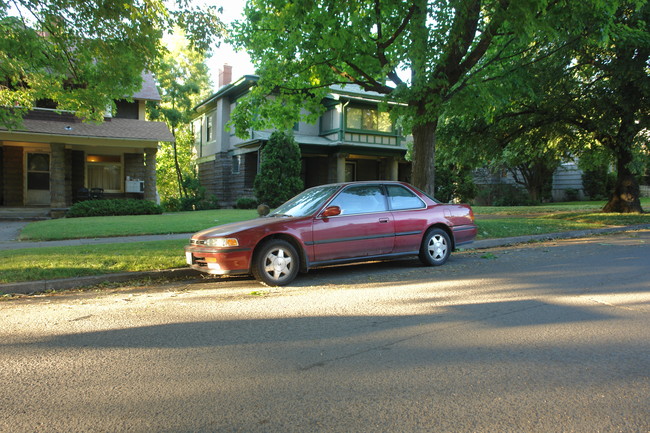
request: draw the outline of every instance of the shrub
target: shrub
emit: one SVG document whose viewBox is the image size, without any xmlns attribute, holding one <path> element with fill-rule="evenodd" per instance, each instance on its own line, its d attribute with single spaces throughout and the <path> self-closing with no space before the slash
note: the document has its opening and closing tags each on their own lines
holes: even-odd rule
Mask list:
<svg viewBox="0 0 650 433">
<path fill-rule="evenodd" d="M 66 213 L 66 217 L 71 218 L 81 217 L 100 216 L 135 215 L 147 215 L 162 214 L 163 210 L 162 207 L 152 202 L 144 200 L 126 199 L 110 199 L 108 200 L 90 200 L 77 203 L 72 206 Z"/>
<path fill-rule="evenodd" d="M 171 197 L 163 201 L 162 205 L 167 211 L 174 212 L 184 211 L 205 210 L 215 209 L 219 208 L 218 199 L 213 195 L 206 196 L 206 191 L 197 178 L 188 176 L 183 181 L 183 185 L 188 196 L 180 197 Z"/>
<path fill-rule="evenodd" d="M 242 197 L 238 199 L 237 200 L 235 206 L 238 209 L 255 209 L 258 205 L 258 201 L 254 198 L 246 197 Z"/>
<path fill-rule="evenodd" d="M 573 201 L 578 201 L 580 198 L 580 194 L 579 190 L 570 188 L 571 189 L 565 189 L 564 193 L 565 199 L 565 200 L 570 202 Z"/>
<path fill-rule="evenodd" d="M 586 194 L 593 200 L 605 200 L 609 197 L 609 193 L 613 190 L 615 183 L 615 174 L 608 172 L 607 167 L 602 167 L 600 168 L 592 169 L 584 171 L 582 177 L 583 187 Z"/>
<path fill-rule="evenodd" d="M 255 178 L 254 185 L 255 196 L 262 202 L 273 208 L 278 206 L 294 196 L 302 190 L 304 186 L 300 176 L 301 166 L 301 159 L 300 148 L 290 133 L 275 131 L 261 149 L 261 158 L 260 169 Z"/>
<path fill-rule="evenodd" d="M 511 184 L 493 184 L 491 185 L 485 185 L 481 186 L 475 200 L 477 205 L 506 206 L 525 206 L 537 204 L 530 197 L 526 191 Z"/>
</svg>

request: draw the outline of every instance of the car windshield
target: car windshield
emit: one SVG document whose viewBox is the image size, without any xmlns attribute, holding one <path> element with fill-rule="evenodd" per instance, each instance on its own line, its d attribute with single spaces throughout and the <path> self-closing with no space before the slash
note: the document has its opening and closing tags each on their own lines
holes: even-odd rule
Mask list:
<svg viewBox="0 0 650 433">
<path fill-rule="evenodd" d="M 283 216 L 300 217 L 311 215 L 319 209 L 322 205 L 339 187 L 335 185 L 330 185 L 307 189 L 283 204 L 270 213 L 268 217 L 279 217 Z"/>
</svg>

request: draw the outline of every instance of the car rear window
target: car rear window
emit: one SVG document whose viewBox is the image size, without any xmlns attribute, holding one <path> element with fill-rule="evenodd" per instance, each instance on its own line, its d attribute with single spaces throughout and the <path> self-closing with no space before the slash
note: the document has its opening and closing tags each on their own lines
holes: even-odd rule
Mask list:
<svg viewBox="0 0 650 433">
<path fill-rule="evenodd" d="M 397 210 L 418 209 L 426 207 L 425 203 L 411 191 L 404 187 L 399 185 L 388 185 L 386 186 L 388 193 L 388 198 L 391 210 Z"/>
</svg>

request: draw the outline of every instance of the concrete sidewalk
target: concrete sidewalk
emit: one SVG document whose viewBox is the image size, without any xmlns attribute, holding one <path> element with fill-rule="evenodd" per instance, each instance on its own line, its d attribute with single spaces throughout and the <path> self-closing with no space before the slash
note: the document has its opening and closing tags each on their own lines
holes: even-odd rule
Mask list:
<svg viewBox="0 0 650 433">
<path fill-rule="evenodd" d="M 150 278 L 197 278 L 203 274 L 188 268 L 175 269 L 143 272 L 133 272 L 64 279 L 32 281 L 19 283 L 0 284 L 0 294 L 30 294 L 55 290 L 65 290 L 83 287 L 88 287 L 109 282 L 125 282 L 131 280 Z M 189 239 L 192 233 L 180 234 L 117 237 L 109 238 L 79 239 L 56 241 L 34 242 L 22 242 L 16 241 L 17 235 L 11 241 L 12 230 L 2 228 L 0 234 L 0 250 L 13 250 L 17 249 L 85 245 L 93 245 L 115 243 L 124 243 L 184 239 Z M 464 250 L 496 248 L 531 242 L 538 242 L 556 239 L 580 238 L 627 231 L 646 230 L 650 229 L 650 224 L 576 231 L 494 239 L 488 239 L 476 241 L 460 248 Z"/>
</svg>

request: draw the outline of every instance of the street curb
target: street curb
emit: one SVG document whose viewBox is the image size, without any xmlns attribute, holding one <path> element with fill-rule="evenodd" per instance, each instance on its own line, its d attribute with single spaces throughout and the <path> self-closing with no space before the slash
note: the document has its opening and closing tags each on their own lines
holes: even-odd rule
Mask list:
<svg viewBox="0 0 650 433">
<path fill-rule="evenodd" d="M 189 268 L 178 268 L 165 270 L 136 272 L 130 272 L 71 278 L 48 280 L 31 281 L 16 283 L 0 284 L 0 295 L 5 294 L 33 294 L 54 291 L 68 290 L 78 288 L 95 286 L 106 283 L 125 282 L 143 279 L 169 279 L 196 278 L 202 275 L 200 272 Z"/>
<path fill-rule="evenodd" d="M 90 287 L 106 283 L 125 282 L 141 279 L 166 279 L 196 278 L 204 274 L 198 271 L 188 268 L 178 268 L 166 270 L 110 274 L 73 278 L 49 280 L 31 281 L 18 283 L 0 284 L 0 294 L 32 294 L 53 291 L 66 290 L 84 287 Z M 524 236 L 494 239 L 478 240 L 459 249 L 463 250 L 486 249 L 500 247 L 504 247 L 533 242 L 539 242 L 557 239 L 566 239 L 587 237 L 597 235 L 650 229 L 650 224 L 607 228 Z"/>
</svg>

